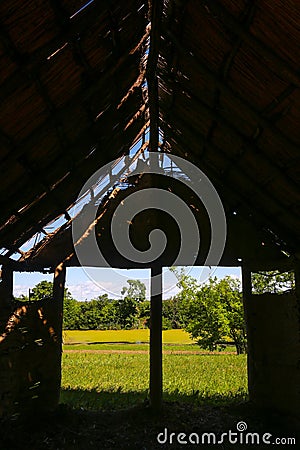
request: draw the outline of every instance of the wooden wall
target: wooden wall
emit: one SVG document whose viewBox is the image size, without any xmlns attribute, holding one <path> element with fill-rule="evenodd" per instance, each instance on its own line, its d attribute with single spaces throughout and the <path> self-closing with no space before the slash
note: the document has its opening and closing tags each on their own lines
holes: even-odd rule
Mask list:
<svg viewBox="0 0 300 450">
<path fill-rule="evenodd" d="M 300 334 L 299 303 L 295 294 L 272 294 L 252 295 L 248 293 L 245 297 L 245 304 L 248 332 L 248 379 L 250 400 L 263 407 L 300 417 Z"/>
<path fill-rule="evenodd" d="M 40 302 L 22 303 L 16 302 L 10 310 L 1 308 L 0 363 L 0 417 L 22 411 L 50 411 L 57 406 L 59 399 L 61 372 L 61 334 L 59 325 L 60 319 L 57 309 L 53 307 L 53 300 L 45 300 Z"/>
</svg>

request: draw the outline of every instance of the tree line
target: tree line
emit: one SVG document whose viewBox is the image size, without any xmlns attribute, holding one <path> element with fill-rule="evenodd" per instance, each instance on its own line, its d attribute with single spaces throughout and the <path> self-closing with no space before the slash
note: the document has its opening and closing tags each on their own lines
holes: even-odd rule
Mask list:
<svg viewBox="0 0 300 450">
<path fill-rule="evenodd" d="M 163 301 L 162 312 L 162 319 L 163 329 L 183 329 L 190 333 L 191 337 L 196 340 L 201 347 L 210 350 L 223 349 L 229 341 L 235 345 L 238 354 L 245 353 L 247 348 L 246 329 L 244 317 L 241 284 L 238 279 L 228 276 L 222 279 L 210 278 L 207 283 L 199 285 L 194 278 L 186 274 L 184 269 L 171 268 L 177 279 L 179 293 L 171 298 Z M 110 299 L 106 293 L 88 301 L 78 301 L 73 298 L 69 290 L 65 287 L 63 314 L 63 329 L 68 330 L 111 330 L 145 328 L 150 327 L 150 303 L 146 298 L 146 286 L 139 280 L 127 280 L 127 285 L 121 289 L 121 299 Z M 294 285 L 293 273 L 283 274 L 269 272 L 262 274 L 254 274 L 252 280 L 252 288 L 254 293 L 261 294 L 268 292 L 277 293 L 293 289 Z M 23 296 L 17 300 L 30 301 L 41 300 L 52 297 L 52 282 L 42 281 L 33 288 L 30 294 L 30 299 Z"/>
</svg>

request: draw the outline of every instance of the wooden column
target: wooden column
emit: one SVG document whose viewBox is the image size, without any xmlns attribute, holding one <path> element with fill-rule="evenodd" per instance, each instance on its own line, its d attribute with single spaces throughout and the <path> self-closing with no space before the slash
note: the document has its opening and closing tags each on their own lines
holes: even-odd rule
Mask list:
<svg viewBox="0 0 300 450">
<path fill-rule="evenodd" d="M 13 298 L 13 271 L 10 267 L 4 266 L 2 266 L 1 281 L 1 291 L 3 294 L 0 299 L 1 305 L 11 306 L 11 302 Z"/>
<path fill-rule="evenodd" d="M 3 332 L 6 325 L 8 317 L 12 309 L 13 291 L 13 272 L 11 268 L 6 266 L 2 266 L 1 280 L 0 287 L 0 331 Z"/>
<path fill-rule="evenodd" d="M 248 383 L 249 396 L 252 400 L 253 391 L 253 387 L 255 384 L 255 380 L 253 379 L 255 376 L 252 369 L 253 367 L 253 347 L 254 341 L 253 343 L 252 335 L 253 331 L 250 324 L 249 315 L 249 303 L 251 300 L 252 291 L 251 270 L 244 263 L 242 266 L 242 277 L 243 299 L 244 313 L 246 325 L 247 335 L 247 361 Z"/>
<path fill-rule="evenodd" d="M 45 382 L 45 386 L 47 390 L 45 397 L 47 397 L 47 409 L 51 410 L 56 408 L 59 402 L 61 381 L 61 366 L 62 344 L 62 331 L 63 309 L 64 290 L 65 284 L 66 270 L 64 265 L 60 264 L 55 268 L 53 283 L 53 300 L 49 305 L 47 313 L 48 322 L 53 331 L 53 344 L 49 352 L 48 362 L 51 366 L 51 370 L 49 376 Z M 48 391 L 49 397 L 47 394 Z"/>
<path fill-rule="evenodd" d="M 55 329 L 56 335 L 61 345 L 62 343 L 62 329 L 63 311 L 64 289 L 65 287 L 66 269 L 62 262 L 60 265 L 56 267 L 54 274 L 53 287 L 53 308 L 55 315 L 55 323 L 53 323 Z"/>
<path fill-rule="evenodd" d="M 57 368 L 57 404 L 59 401 L 60 390 L 61 380 L 61 366 L 62 344 L 62 334 L 63 312 L 64 290 L 65 286 L 66 270 L 65 266 L 61 262 L 61 264 L 57 266 L 54 273 L 53 288 L 53 325 L 55 332 L 56 341 L 57 347 L 57 362 L 56 360 Z"/>
<path fill-rule="evenodd" d="M 14 412 L 14 404 L 19 385 L 19 375 L 18 366 L 16 362 L 18 352 L 14 352 L 13 355 L 10 354 L 5 340 L 3 337 L 9 319 L 12 311 L 13 287 L 13 272 L 10 267 L 4 266 L 2 268 L 0 288 L 0 334 L 2 335 L 0 341 L 0 371 L 1 375 L 0 392 L 0 418 L 10 415 Z"/>
<path fill-rule="evenodd" d="M 162 267 L 151 267 L 151 302 L 150 325 L 150 404 L 154 413 L 159 413 L 162 407 Z"/>
<path fill-rule="evenodd" d="M 243 302 L 245 319 L 247 327 L 247 335 L 249 338 L 249 332 L 251 336 L 251 330 L 248 329 L 248 322 L 247 318 L 248 314 L 248 307 L 249 301 L 251 301 L 252 290 L 251 271 L 245 264 L 243 264 L 242 269 L 242 280 L 243 298 Z M 249 350 L 249 343 L 251 348 L 251 343 L 252 342 L 248 343 L 248 352 Z"/>
</svg>

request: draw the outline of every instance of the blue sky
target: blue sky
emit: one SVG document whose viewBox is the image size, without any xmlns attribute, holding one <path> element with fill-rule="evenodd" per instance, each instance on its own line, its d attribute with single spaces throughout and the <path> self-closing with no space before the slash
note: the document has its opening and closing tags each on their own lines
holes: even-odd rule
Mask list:
<svg viewBox="0 0 300 450">
<path fill-rule="evenodd" d="M 89 300 L 96 297 L 106 292 L 112 298 L 119 298 L 122 287 L 125 286 L 128 279 L 139 279 L 144 282 L 147 288 L 147 293 L 149 296 L 149 286 L 150 270 L 123 270 L 107 268 L 99 269 L 67 268 L 67 274 L 66 285 L 76 300 Z M 50 275 L 39 273 L 15 273 L 14 278 L 14 295 L 18 296 L 21 294 L 28 294 L 28 290 L 33 287 L 40 281 L 45 280 L 52 281 L 54 275 Z M 186 269 L 189 274 L 198 280 L 199 283 L 204 282 L 211 275 L 220 278 L 229 275 L 241 279 L 241 273 L 240 268 L 236 267 L 224 268 L 220 267 L 209 269 L 210 268 L 190 267 Z M 168 298 L 177 293 L 175 276 L 165 267 L 163 280 L 164 286 L 164 298 Z"/>
</svg>

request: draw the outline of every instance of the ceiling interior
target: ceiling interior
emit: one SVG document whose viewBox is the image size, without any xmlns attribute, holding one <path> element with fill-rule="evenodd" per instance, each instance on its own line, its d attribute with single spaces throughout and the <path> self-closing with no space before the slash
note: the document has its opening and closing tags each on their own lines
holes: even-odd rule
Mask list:
<svg viewBox="0 0 300 450">
<path fill-rule="evenodd" d="M 72 207 L 84 182 L 101 166 L 128 153 L 135 143 L 183 157 L 197 165 L 212 181 L 222 200 L 227 216 L 237 215 L 262 237 L 262 233 L 279 250 L 296 257 L 300 250 L 300 155 L 299 151 L 300 135 L 300 3 L 292 0 L 166 0 L 162 1 L 128 0 L 93 0 L 13 0 L 0 3 L 0 163 L 2 178 L 0 189 L 1 214 L 0 223 L 1 262 L 7 264 L 12 259 L 24 258 L 21 247 L 32 237 L 49 239 L 51 221 L 61 217 L 65 227 L 72 218 Z"/>
</svg>

